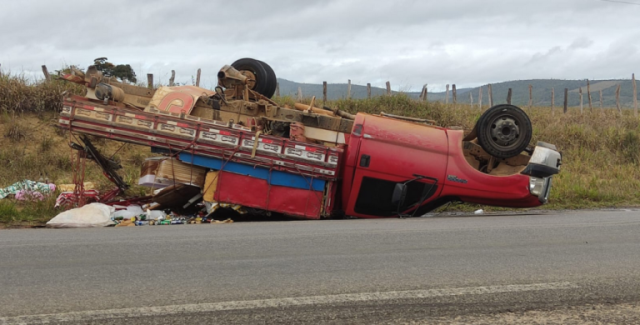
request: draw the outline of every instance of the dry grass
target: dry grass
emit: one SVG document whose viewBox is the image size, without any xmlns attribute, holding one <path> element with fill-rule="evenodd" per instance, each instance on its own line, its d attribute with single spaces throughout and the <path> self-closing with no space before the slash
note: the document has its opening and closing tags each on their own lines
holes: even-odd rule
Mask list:
<svg viewBox="0 0 640 325">
<path fill-rule="evenodd" d="M 640 121 L 627 110 L 621 118 L 615 110 L 588 112 L 582 115 L 574 108 L 567 115 L 557 111 L 552 116 L 550 108 L 538 107 L 527 112 L 533 121 L 533 141 L 541 140 L 556 144 L 563 153 L 564 161 L 561 173 L 555 177 L 549 208 L 584 208 L 640 205 Z M 70 140 L 68 132 L 52 127 L 60 109 L 63 90 L 79 93 L 83 90 L 75 85 L 59 81 L 30 83 L 22 77 L 0 73 L 0 188 L 24 179 L 38 180 L 47 178 L 57 184 L 72 183 L 73 151 L 67 146 Z M 482 112 L 478 107 L 471 108 L 467 105 L 446 105 L 436 102 L 426 103 L 415 101 L 401 94 L 396 96 L 359 100 L 337 100 L 326 104 L 353 113 L 357 112 L 378 113 L 382 111 L 394 114 L 433 119 L 443 126 L 461 126 L 470 131 Z M 36 224 L 44 222 L 57 213 L 51 200 L 34 204 L 26 204 L 0 199 L 0 224 Z M 134 185 L 139 177 L 140 163 L 146 158 L 152 156 L 149 148 L 126 144 L 116 156 L 125 168 L 120 172 L 126 182 Z M 102 191 L 114 187 L 105 178 L 95 164 L 88 161 L 85 180 L 95 182 Z M 122 144 L 117 142 L 98 140 L 94 142 L 107 156 L 116 151 Z M 291 97 L 275 98 L 281 104 L 293 105 L 294 101 Z M 144 188 L 133 187 L 130 194 L 143 194 Z M 467 210 L 476 207 L 462 206 L 452 208 Z"/>
<path fill-rule="evenodd" d="M 613 109 L 586 111 L 582 115 L 577 108 L 570 108 L 566 115 L 557 109 L 552 115 L 550 107 L 535 107 L 530 110 L 525 109 L 531 119 L 534 128 L 532 143 L 543 141 L 555 144 L 563 154 L 564 163 L 561 173 L 554 178 L 553 188 L 548 208 L 586 208 L 640 205 L 640 119 L 633 117 L 632 112 L 625 110 L 622 117 Z M 461 126 L 469 131 L 483 112 L 477 106 L 444 104 L 439 102 L 426 103 L 413 100 L 401 94 L 393 97 L 382 97 L 360 100 L 340 100 L 327 103 L 328 106 L 336 107 L 352 113 L 363 112 L 375 114 L 381 111 L 388 113 L 436 120 L 442 127 Z M 292 104 L 293 100 L 289 97 L 276 99 L 282 103 Z"/>
</svg>

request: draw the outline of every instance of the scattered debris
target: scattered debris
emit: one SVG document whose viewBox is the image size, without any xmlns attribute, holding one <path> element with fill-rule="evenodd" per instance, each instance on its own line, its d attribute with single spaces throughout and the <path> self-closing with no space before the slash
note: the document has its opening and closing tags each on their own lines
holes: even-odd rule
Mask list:
<svg viewBox="0 0 640 325">
<path fill-rule="evenodd" d="M 73 190 L 71 191 L 67 191 L 60 193 L 56 201 L 54 208 L 65 207 L 72 207 L 78 202 L 77 197 Z M 86 203 L 88 203 L 100 201 L 99 191 L 91 189 L 93 190 L 86 190 L 81 193 Z"/>
<path fill-rule="evenodd" d="M 5 188 L 0 189 L 0 199 L 3 199 L 10 195 L 14 195 L 17 200 L 43 200 L 47 196 L 54 192 L 56 188 L 55 184 L 39 182 L 28 180 L 22 180 L 24 181 L 17 182 Z"/>
<path fill-rule="evenodd" d="M 75 189 L 76 184 L 62 184 L 57 186 L 57 189 L 61 192 L 73 192 Z M 84 182 L 83 185 L 84 190 L 95 190 L 96 188 L 95 184 L 92 182 Z"/>
</svg>

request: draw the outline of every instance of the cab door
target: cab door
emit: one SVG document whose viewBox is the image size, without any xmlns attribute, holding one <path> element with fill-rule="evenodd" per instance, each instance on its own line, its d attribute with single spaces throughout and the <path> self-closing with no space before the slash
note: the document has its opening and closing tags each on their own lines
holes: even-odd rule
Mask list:
<svg viewBox="0 0 640 325">
<path fill-rule="evenodd" d="M 441 185 L 429 179 L 415 179 L 421 176 L 443 181 L 447 167 L 448 143 L 446 129 L 434 127 L 377 116 L 365 115 L 353 180 L 347 206 L 345 210 L 347 215 L 359 217 L 391 217 L 397 215 L 398 207 L 392 203 L 392 197 L 396 184 L 414 180 L 408 183 L 408 191 L 404 204 L 400 210 L 407 208 L 421 201 L 423 197 L 428 196 L 423 203 L 427 203 L 437 197 L 442 189 Z"/>
</svg>

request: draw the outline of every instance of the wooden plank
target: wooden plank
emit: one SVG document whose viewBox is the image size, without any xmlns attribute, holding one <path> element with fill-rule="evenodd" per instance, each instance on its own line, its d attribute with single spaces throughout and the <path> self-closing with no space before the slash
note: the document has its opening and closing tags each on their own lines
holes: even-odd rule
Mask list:
<svg viewBox="0 0 640 325">
<path fill-rule="evenodd" d="M 46 65 L 42 65 L 42 70 L 44 75 L 45 81 L 49 82 L 50 80 L 51 82 L 51 78 L 47 68 Z"/>
<path fill-rule="evenodd" d="M 587 81 L 587 93 L 588 103 L 590 111 L 591 113 L 593 110 L 592 103 L 592 99 L 590 91 L 590 83 L 588 78 Z"/>
<path fill-rule="evenodd" d="M 489 102 L 489 106 L 492 107 L 493 107 L 493 100 L 492 89 L 492 85 L 490 84 L 488 84 L 488 90 Z"/>
<path fill-rule="evenodd" d="M 323 81 L 323 105 L 326 105 L 327 99 L 327 82 L 325 81 Z"/>
<path fill-rule="evenodd" d="M 622 85 L 618 84 L 615 95 L 616 97 L 616 104 L 618 112 L 619 112 L 621 116 L 622 114 L 620 102 L 620 90 L 621 86 Z"/>
<path fill-rule="evenodd" d="M 387 80 L 386 85 L 387 96 L 391 96 L 392 92 L 391 94 L 391 88 L 389 80 L 388 82 Z"/>
<path fill-rule="evenodd" d="M 367 98 L 370 99 L 371 97 L 371 84 L 369 83 L 367 83 Z"/>
<path fill-rule="evenodd" d="M 171 78 L 169 80 L 169 86 L 174 86 L 175 84 L 175 70 L 171 70 Z"/>
<path fill-rule="evenodd" d="M 196 84 L 197 87 L 201 86 L 200 85 L 201 74 L 201 70 L 200 67 L 197 71 Z"/>
<path fill-rule="evenodd" d="M 507 100 L 507 104 L 511 105 L 512 95 L 512 88 L 510 88 L 508 89 Z"/>
<path fill-rule="evenodd" d="M 149 74 L 151 73 L 147 74 L 147 78 L 148 86 L 149 89 L 153 89 L 154 87 L 154 79 L 153 74 Z"/>
<path fill-rule="evenodd" d="M 350 99 L 351 97 L 351 81 L 349 78 L 347 88 L 347 99 Z"/>
<path fill-rule="evenodd" d="M 564 102 L 563 113 L 565 113 L 566 115 L 568 108 L 568 88 L 565 88 L 564 93 Z"/>
</svg>

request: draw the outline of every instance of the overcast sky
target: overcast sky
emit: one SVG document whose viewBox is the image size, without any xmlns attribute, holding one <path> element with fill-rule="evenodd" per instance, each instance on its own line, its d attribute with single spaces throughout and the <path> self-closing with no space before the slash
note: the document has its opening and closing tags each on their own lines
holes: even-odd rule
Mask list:
<svg viewBox="0 0 640 325">
<path fill-rule="evenodd" d="M 503 81 L 540 78 L 573 79 L 601 79 L 628 78 L 640 65 L 639 40 L 640 0 L 611 1 L 593 0 L 400 0 L 390 1 L 338 0 L 253 0 L 249 1 L 181 0 L 90 1 L 86 0 L 0 0 L 0 62 L 3 70 L 41 76 L 40 66 L 45 63 L 52 71 L 70 63 L 85 68 L 97 57 L 106 57 L 115 64 L 131 64 L 140 79 L 152 72 L 157 80 L 167 83 L 172 69 L 176 70 L 177 81 L 190 83 L 198 68 L 203 68 L 202 85 L 209 88 L 216 84 L 215 74 L 222 66 L 244 57 L 257 58 L 270 64 L 279 77 L 294 81 L 312 83 L 345 83 L 349 78 L 354 83 L 381 86 L 389 79 L 394 90 L 417 91 L 427 82 L 430 90 L 441 90 L 448 83 L 456 83 L 459 88 Z"/>
</svg>

